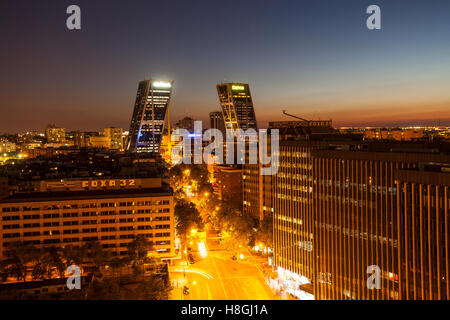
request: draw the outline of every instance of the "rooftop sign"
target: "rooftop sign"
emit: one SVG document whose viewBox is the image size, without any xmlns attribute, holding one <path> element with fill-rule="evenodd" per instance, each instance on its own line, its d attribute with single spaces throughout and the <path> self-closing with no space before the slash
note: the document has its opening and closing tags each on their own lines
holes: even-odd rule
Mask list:
<svg viewBox="0 0 450 320">
<path fill-rule="evenodd" d="M 232 90 L 240 91 L 245 90 L 245 86 L 241 85 L 232 85 Z"/>
<path fill-rule="evenodd" d="M 153 82 L 153 87 L 158 88 L 171 88 L 171 83 L 169 82 L 160 81 L 157 81 Z"/>
</svg>

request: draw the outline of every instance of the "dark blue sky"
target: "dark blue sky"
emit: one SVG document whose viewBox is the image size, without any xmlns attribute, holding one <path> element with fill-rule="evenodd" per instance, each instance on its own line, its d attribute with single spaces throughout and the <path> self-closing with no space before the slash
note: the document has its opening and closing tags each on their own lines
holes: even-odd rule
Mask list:
<svg viewBox="0 0 450 320">
<path fill-rule="evenodd" d="M 269 1 L 258 0 L 160 1 L 47 0 L 35 1 L 3 0 L 0 5 L 0 132 L 14 132 L 35 129 L 42 130 L 48 122 L 72 129 L 97 130 L 107 126 L 119 126 L 128 129 L 138 81 L 150 77 L 161 77 L 175 81 L 172 111 L 173 120 L 186 115 L 205 120 L 209 112 L 219 108 L 215 85 L 222 81 L 240 81 L 249 83 L 253 95 L 257 119 L 263 126 L 268 120 L 285 119 L 280 111 L 284 109 L 307 118 L 322 119 L 332 118 L 337 125 L 434 124 L 440 119 L 442 124 L 450 124 L 450 1 L 351 0 Z M 66 30 L 66 7 L 71 4 L 80 5 L 82 12 L 82 31 Z M 381 6 L 382 30 L 371 31 L 366 28 L 366 9 L 371 3 Z"/>
</svg>

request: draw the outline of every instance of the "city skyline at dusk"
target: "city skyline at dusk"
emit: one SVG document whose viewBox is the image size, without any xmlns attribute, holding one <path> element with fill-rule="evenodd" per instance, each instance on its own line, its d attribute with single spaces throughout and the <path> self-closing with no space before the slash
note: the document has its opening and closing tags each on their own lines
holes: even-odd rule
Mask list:
<svg viewBox="0 0 450 320">
<path fill-rule="evenodd" d="M 181 1 L 167 4 L 138 1 L 119 3 L 78 1 L 82 12 L 82 29 L 73 33 L 65 27 L 67 1 L 37 3 L 1 3 L 3 28 L 2 56 L 0 131 L 10 133 L 42 129 L 50 122 L 71 130 L 92 130 L 112 126 L 128 128 L 137 79 L 158 78 L 174 80 L 171 120 L 175 121 L 187 115 L 206 122 L 208 112 L 220 109 L 215 89 L 217 83 L 232 81 L 250 83 L 259 127 L 266 127 L 269 120 L 285 120 L 282 110 L 310 119 L 333 119 L 334 126 L 448 125 L 450 121 L 450 43 L 444 30 L 450 30 L 450 22 L 444 14 L 450 6 L 446 1 L 378 1 L 382 17 L 382 29 L 371 31 L 365 27 L 367 1 L 340 1 L 334 4 L 327 1 L 286 1 L 281 5 L 274 1 L 255 1 L 218 3 L 201 1 L 190 4 Z"/>
<path fill-rule="evenodd" d="M 0 275 L 0 303 L 12 300 L 144 301 L 145 315 L 160 311 L 167 318 L 278 318 L 281 312 L 300 315 L 307 300 L 352 300 L 352 304 L 334 304 L 330 309 L 311 304 L 315 315 L 327 309 L 333 314 L 351 314 L 356 300 L 423 300 L 450 301 L 450 2 L 446 0 L 229 0 L 159 1 L 53 0 L 5 1 L 0 2 Z M 69 305 L 60 313 L 48 305 L 43 313 L 66 315 Z M 12 310 L 30 309 L 36 317 L 38 304 Z M 137 309 L 120 307 L 133 316 Z"/>
</svg>

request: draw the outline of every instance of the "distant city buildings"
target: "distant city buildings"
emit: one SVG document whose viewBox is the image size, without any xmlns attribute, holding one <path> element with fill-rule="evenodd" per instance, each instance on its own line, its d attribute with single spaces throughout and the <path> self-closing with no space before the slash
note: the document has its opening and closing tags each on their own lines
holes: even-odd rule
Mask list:
<svg viewBox="0 0 450 320">
<path fill-rule="evenodd" d="M 193 119 L 189 117 L 183 117 L 185 118 L 181 119 L 175 124 L 174 129 L 185 129 L 192 133 L 193 131 L 194 133 L 194 119 Z"/>
<path fill-rule="evenodd" d="M 114 127 L 104 128 L 104 132 L 105 138 L 106 136 L 109 141 L 109 149 L 120 150 L 124 149 L 123 148 L 123 129 L 121 128 Z"/>
<path fill-rule="evenodd" d="M 369 140 L 398 141 L 426 141 L 430 142 L 435 141 L 443 141 L 447 140 L 450 141 L 450 127 L 439 126 L 441 127 L 407 127 L 385 128 L 381 128 L 361 127 L 363 128 L 354 127 L 348 128 L 344 127 L 339 129 L 341 132 L 354 133 L 360 133 L 364 135 L 364 139 Z"/>
<path fill-rule="evenodd" d="M 31 148 L 23 152 L 29 158 L 34 158 L 41 157 L 50 158 L 61 155 L 68 155 L 72 153 L 78 153 L 79 149 L 71 147 L 63 147 L 57 148 L 49 147 L 45 148 L 37 147 L 35 148 Z"/>
<path fill-rule="evenodd" d="M 33 158 L 41 156 L 46 157 L 52 157 L 52 156 L 72 153 L 85 148 L 123 151 L 125 136 L 122 128 L 111 127 L 107 128 L 100 132 L 91 132 L 73 131 L 65 132 L 65 140 L 62 140 L 62 132 L 61 128 L 52 128 L 47 128 L 47 135 L 42 135 L 37 133 L 33 134 L 29 132 L 23 135 L 19 133 L 17 136 L 16 151 Z M 44 139 L 43 136 L 49 136 L 50 138 Z M 9 146 L 13 143 L 8 141 Z M 60 141 L 64 141 L 63 145 Z M 53 142 L 48 142 L 48 139 Z M 2 142 L 7 141 L 3 139 Z"/>
<path fill-rule="evenodd" d="M 278 285 L 299 298 L 335 299 L 450 299 L 450 225 L 449 221 L 450 153 L 450 127 L 360 128 L 333 128 L 331 120 L 270 121 L 268 131 L 279 130 L 279 169 L 272 175 L 261 175 L 262 163 L 249 164 L 247 142 L 244 164 L 237 164 L 236 143 L 232 144 L 236 164 L 209 164 L 210 180 L 218 199 L 241 209 L 243 214 L 259 221 L 273 213 L 273 264 L 280 276 Z M 138 235 L 143 235 L 155 244 L 153 253 L 167 260 L 175 255 L 175 238 L 173 192 L 164 182 L 165 164 L 156 155 L 161 152 L 165 161 L 171 165 L 171 133 L 164 126 L 173 88 L 173 82 L 150 79 L 139 82 L 129 133 L 120 128 L 110 127 L 99 132 L 66 131 L 53 125 L 46 126 L 45 134 L 34 132 L 0 136 L 0 164 L 8 176 L 0 178 L 0 257 L 11 242 L 22 241 L 39 246 L 55 245 L 62 246 L 96 240 L 119 256 L 126 254 L 126 245 Z M 217 89 L 221 111 L 209 112 L 210 127 L 225 133 L 226 129 L 258 129 L 249 85 L 242 83 L 217 84 Z M 194 153 L 194 119 L 186 117 L 177 122 L 174 127 L 190 131 L 192 162 Z M 375 289 L 368 286 L 369 269 L 380 275 L 380 288 Z M 222 144 L 224 159 L 231 150 Z M 202 150 L 212 142 L 202 141 Z"/>
<path fill-rule="evenodd" d="M 73 136 L 74 138 L 74 146 L 81 148 L 86 148 L 88 145 L 88 135 L 84 132 L 76 131 Z"/>
<path fill-rule="evenodd" d="M 173 84 L 173 81 L 164 81 L 153 79 L 149 79 L 140 82 L 138 87 L 136 99 L 131 121 L 130 125 L 129 136 L 126 150 L 130 152 L 157 154 L 158 155 L 164 130 L 165 119 L 167 110 L 169 107 Z"/>
<path fill-rule="evenodd" d="M 389 130 L 385 129 L 383 130 L 368 130 L 364 132 L 364 137 L 367 139 L 387 140 L 406 141 L 419 140 L 424 137 L 423 130 L 407 129 L 409 130 Z"/>
<path fill-rule="evenodd" d="M 64 128 L 57 127 L 54 125 L 48 125 L 45 129 L 45 136 L 46 138 L 48 143 L 57 144 L 62 144 L 66 143 L 66 129 Z"/>
<path fill-rule="evenodd" d="M 16 144 L 5 139 L 0 139 L 0 153 L 4 153 L 15 152 L 16 150 Z"/>
<path fill-rule="evenodd" d="M 161 160 L 145 161 L 139 162 L 137 155 L 128 155 L 115 150 L 87 148 L 83 149 L 72 147 L 66 147 L 62 148 L 46 148 L 30 150 L 27 155 L 19 159 L 18 156 L 6 162 L 3 168 L 0 165 L 0 174 L 14 178 L 14 186 L 21 186 L 23 182 L 26 188 L 26 181 L 37 181 L 43 179 L 67 179 L 77 177 L 121 177 L 125 176 L 138 177 L 161 176 L 162 166 Z M 20 167 L 13 164 L 20 161 Z"/>
</svg>

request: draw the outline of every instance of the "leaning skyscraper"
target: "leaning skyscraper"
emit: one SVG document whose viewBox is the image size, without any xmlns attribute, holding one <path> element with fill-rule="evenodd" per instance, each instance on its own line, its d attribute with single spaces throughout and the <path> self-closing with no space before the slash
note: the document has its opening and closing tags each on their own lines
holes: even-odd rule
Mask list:
<svg viewBox="0 0 450 320">
<path fill-rule="evenodd" d="M 252 99 L 250 92 L 249 85 L 242 83 L 225 83 L 223 84 L 218 84 L 217 89 L 226 129 L 232 129 L 234 130 L 239 129 L 246 130 L 250 128 L 257 130 L 257 124 Z"/>
<path fill-rule="evenodd" d="M 127 145 L 127 151 L 141 153 L 149 153 L 154 154 L 159 152 L 164 128 L 166 112 L 169 107 L 173 85 L 173 81 L 164 81 L 152 79 L 148 79 L 139 82 L 134 109 L 131 121 Z"/>
</svg>

